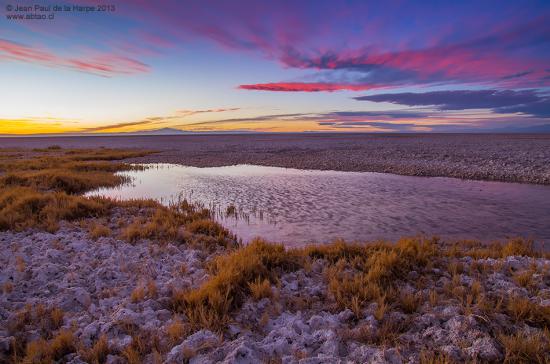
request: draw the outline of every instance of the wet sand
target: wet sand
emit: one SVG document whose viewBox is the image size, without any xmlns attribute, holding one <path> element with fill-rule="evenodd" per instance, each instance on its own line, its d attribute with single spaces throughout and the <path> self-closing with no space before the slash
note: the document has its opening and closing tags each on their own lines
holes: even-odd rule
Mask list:
<svg viewBox="0 0 550 364">
<path fill-rule="evenodd" d="M 136 136 L 36 137 L 12 138 L 0 138 L 0 146 L 5 147 L 43 147 L 55 144 L 64 147 L 84 147 L 148 148 L 161 151 L 157 154 L 133 160 L 137 162 L 162 162 L 201 167 L 209 167 L 240 164 L 248 164 L 305 169 L 348 171 L 366 171 L 418 176 L 435 176 L 454 177 L 467 179 L 550 184 L 550 134 L 243 134 L 229 135 Z"/>
</svg>

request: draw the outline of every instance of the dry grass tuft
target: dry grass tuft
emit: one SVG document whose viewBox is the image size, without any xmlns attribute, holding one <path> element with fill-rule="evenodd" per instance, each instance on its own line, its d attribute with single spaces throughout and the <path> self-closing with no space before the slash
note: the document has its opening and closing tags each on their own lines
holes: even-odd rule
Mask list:
<svg viewBox="0 0 550 364">
<path fill-rule="evenodd" d="M 155 281 L 151 279 L 147 281 L 146 287 L 148 295 L 151 298 L 156 298 L 158 294 L 158 289 Z"/>
<path fill-rule="evenodd" d="M 255 240 L 248 245 L 232 252 L 227 255 L 216 258 L 213 264 L 213 274 L 210 279 L 197 289 L 184 292 L 175 292 L 172 305 L 175 311 L 186 313 L 192 325 L 217 330 L 223 329 L 229 319 L 229 313 L 240 306 L 245 298 L 250 292 L 250 284 L 256 280 L 273 279 L 278 272 L 298 269 L 300 265 L 300 258 L 296 253 L 286 251 L 282 245 L 269 244 L 261 240 Z"/>
<path fill-rule="evenodd" d="M 93 344 L 91 348 L 87 349 L 82 349 L 79 353 L 82 357 L 87 363 L 96 364 L 100 364 L 105 363 L 110 352 L 110 350 L 107 339 L 106 335 L 101 335 L 97 341 Z"/>
<path fill-rule="evenodd" d="M 24 272 L 26 268 L 26 263 L 24 259 L 20 256 L 16 256 L 16 268 L 18 272 Z"/>
<path fill-rule="evenodd" d="M 505 258 L 509 256 L 517 256 L 540 257 L 544 255 L 542 252 L 538 251 L 534 248 L 534 242 L 531 240 L 527 240 L 519 238 L 511 239 L 504 243 L 497 242 L 490 244 L 486 244 L 476 241 L 468 240 L 458 241 L 452 246 L 446 249 L 446 255 L 453 257 L 460 257 L 469 256 L 475 259 L 481 259 L 492 258 L 494 259 Z"/>
<path fill-rule="evenodd" d="M 384 296 L 380 296 L 377 300 L 377 305 L 373 315 L 379 321 L 381 321 L 384 317 L 389 307 L 387 303 L 386 302 L 386 297 Z"/>
<path fill-rule="evenodd" d="M 450 364 L 455 363 L 448 355 L 424 349 L 420 352 L 419 360 L 419 364 Z"/>
<path fill-rule="evenodd" d="M 76 195 L 95 188 L 115 186 L 126 181 L 124 177 L 113 174 L 117 171 L 138 168 L 128 164 L 105 162 L 144 155 L 150 153 L 146 151 L 129 151 L 105 149 L 93 150 L 61 150 L 48 148 L 39 151 L 39 156 L 27 153 L 18 158 L 0 159 L 0 230 L 21 230 L 32 227 L 39 227 L 51 232 L 57 230 L 59 221 L 100 216 L 106 214 L 113 202 L 102 199 L 87 198 Z"/>
<path fill-rule="evenodd" d="M 533 274 L 536 273 L 532 270 L 524 270 L 526 271 L 515 273 L 513 276 L 513 280 L 519 285 L 528 289 L 531 289 L 535 287 L 535 283 L 533 279 Z"/>
<path fill-rule="evenodd" d="M 417 312 L 419 308 L 424 300 L 420 292 L 415 293 L 406 291 L 408 292 L 401 292 L 399 296 L 399 306 L 405 313 L 410 314 Z"/>
<path fill-rule="evenodd" d="M 181 322 L 182 321 L 178 319 L 176 320 L 175 320 L 166 327 L 166 332 L 168 336 L 171 346 L 172 346 L 180 342 L 183 337 L 188 333 L 188 328 Z"/>
<path fill-rule="evenodd" d="M 542 306 L 536 303 L 532 302 L 527 298 L 518 296 L 513 296 L 509 298 L 506 307 L 506 312 L 511 318 L 517 322 L 521 322 L 523 321 L 535 326 L 550 327 L 550 306 Z"/>
<path fill-rule="evenodd" d="M 112 187 L 123 183 L 127 181 L 124 177 L 108 172 L 101 172 L 97 171 L 93 172 L 74 171 L 62 169 L 46 169 L 46 170 L 15 172 L 11 172 L 0 178 L 0 186 L 7 187 L 30 187 L 36 190 L 43 191 L 62 191 L 69 194 L 77 194 L 99 187 Z"/>
<path fill-rule="evenodd" d="M 255 300 L 259 300 L 265 298 L 271 298 L 273 294 L 272 292 L 270 280 L 266 279 L 262 280 L 258 277 L 257 279 L 252 282 L 248 283 L 252 296 Z"/>
<path fill-rule="evenodd" d="M 9 333 L 16 336 L 24 332 L 26 328 L 31 328 L 37 331 L 42 337 L 50 338 L 53 334 L 53 332 L 61 327 L 63 323 L 64 314 L 61 309 L 54 307 L 46 307 L 43 305 L 39 304 L 34 306 L 27 305 L 16 313 L 6 324 Z"/>
<path fill-rule="evenodd" d="M 60 360 L 66 355 L 76 351 L 77 349 L 77 345 L 76 340 L 72 332 L 64 330 L 47 342 L 42 338 L 31 342 L 27 344 L 24 357 L 21 362 L 25 364 L 45 363 L 51 363 Z"/>
<path fill-rule="evenodd" d="M 504 363 L 539 363 L 541 364 L 548 363 L 548 359 L 550 354 L 550 347 L 548 339 L 543 333 L 529 334 L 518 333 L 514 335 L 500 335 L 499 339 L 504 349 L 505 354 Z"/>
<path fill-rule="evenodd" d="M 158 289 L 154 280 L 149 279 L 146 284 L 139 283 L 132 292 L 130 298 L 131 302 L 135 303 L 143 301 L 147 298 L 152 299 L 156 297 L 158 293 Z"/>
<path fill-rule="evenodd" d="M 2 290 L 3 294 L 7 295 L 13 291 L 13 287 L 14 287 L 13 283 L 9 282 L 5 282 L 2 286 Z"/>
<path fill-rule="evenodd" d="M 141 216 L 137 218 L 128 226 L 122 231 L 121 238 L 131 243 L 134 243 L 141 239 L 147 239 L 161 241 L 177 241 L 191 245 L 195 244 L 202 243 L 203 247 L 213 247 L 220 246 L 227 247 L 235 245 L 236 239 L 229 231 L 219 224 L 211 219 L 210 212 L 206 209 L 194 207 L 185 200 L 167 207 L 156 204 L 149 212 L 149 215 Z"/>
<path fill-rule="evenodd" d="M 79 196 L 74 196 L 68 195 L 63 192 L 54 192 L 42 193 L 26 187 L 17 187 L 8 189 L 0 189 L 0 231 L 9 229 L 18 231 L 35 226 L 43 228 L 49 231 L 53 231 L 57 230 L 59 221 L 64 220 L 73 220 L 85 217 L 95 217 L 103 215 L 107 212 L 109 205 L 107 201 L 99 199 L 90 199 Z"/>
<path fill-rule="evenodd" d="M 352 244 L 348 246 L 342 242 L 338 242 L 325 246 L 306 248 L 303 253 L 313 258 L 325 258 L 332 264 L 327 271 L 329 292 L 339 308 L 349 308 L 356 311 L 368 301 L 380 298 L 384 293 L 395 289 L 399 282 L 405 280 L 408 273 L 413 270 L 421 272 L 431 266 L 433 257 L 437 254 L 437 240 L 415 239 L 402 239 L 395 245 L 384 243 L 362 244 L 364 245 Z M 399 296 L 385 294 L 387 298 L 394 302 Z"/>
<path fill-rule="evenodd" d="M 92 239 L 96 240 L 101 237 L 107 237 L 111 235 L 111 229 L 103 224 L 95 223 L 90 226 L 89 230 L 89 234 Z"/>
<path fill-rule="evenodd" d="M 139 285 L 132 291 L 131 296 L 131 302 L 134 303 L 140 302 L 143 301 L 146 296 L 146 291 L 144 286 Z"/>
<path fill-rule="evenodd" d="M 370 325 L 365 324 L 361 324 L 355 328 L 343 333 L 346 340 L 347 339 L 351 339 L 355 341 L 371 345 L 384 345 L 382 346 L 396 345 L 399 341 L 399 336 L 407 330 L 410 324 L 407 320 L 398 320 L 388 317 L 382 320 L 378 328 L 371 327 Z"/>
</svg>

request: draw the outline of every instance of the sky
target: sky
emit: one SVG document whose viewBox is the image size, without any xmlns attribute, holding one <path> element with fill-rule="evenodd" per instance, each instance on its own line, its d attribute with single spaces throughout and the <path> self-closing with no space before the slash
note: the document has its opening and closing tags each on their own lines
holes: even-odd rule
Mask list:
<svg viewBox="0 0 550 364">
<path fill-rule="evenodd" d="M 171 128 L 192 132 L 317 132 L 444 132 L 523 128 L 550 124 L 550 1 L 318 1 L 100 0 L 0 0 L 0 134 L 82 133 L 86 134 L 143 131 Z"/>
</svg>

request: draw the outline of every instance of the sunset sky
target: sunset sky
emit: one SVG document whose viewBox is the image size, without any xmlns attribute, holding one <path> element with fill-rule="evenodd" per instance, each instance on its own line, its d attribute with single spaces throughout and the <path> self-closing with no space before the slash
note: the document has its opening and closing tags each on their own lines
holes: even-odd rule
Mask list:
<svg viewBox="0 0 550 364">
<path fill-rule="evenodd" d="M 0 0 L 0 134 L 65 133 L 101 133 L 172 128 L 197 132 L 226 131 L 377 131 L 400 132 L 429 131 L 442 132 L 526 127 L 550 124 L 550 1 L 259 1 L 111 0 L 83 1 Z M 114 4 L 115 10 L 108 12 L 56 12 L 54 19 L 8 19 L 8 15 L 27 13 L 7 10 L 7 6 L 80 5 Z"/>
</svg>

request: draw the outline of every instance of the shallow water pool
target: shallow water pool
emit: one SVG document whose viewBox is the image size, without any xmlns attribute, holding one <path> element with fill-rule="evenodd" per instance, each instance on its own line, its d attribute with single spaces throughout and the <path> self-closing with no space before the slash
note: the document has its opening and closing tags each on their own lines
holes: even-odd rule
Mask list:
<svg viewBox="0 0 550 364">
<path fill-rule="evenodd" d="M 546 243 L 550 242 L 550 186 L 495 182 L 472 181 L 438 177 L 415 177 L 365 172 L 315 171 L 260 166 L 243 165 L 209 168 L 200 168 L 166 164 L 149 164 L 145 170 L 120 173 L 132 178 L 132 183 L 114 188 L 99 189 L 88 194 L 106 196 L 120 199 L 153 198 L 166 204 L 184 198 L 191 202 L 202 204 L 216 212 L 216 218 L 246 242 L 256 236 L 291 245 L 301 245 L 313 242 L 327 242 L 339 238 L 351 241 L 357 240 L 390 239 L 419 234 L 436 235 L 446 238 L 470 238 L 490 240 L 516 236 L 531 237 Z M 234 206 L 237 213 L 226 216 L 228 206 Z"/>
</svg>

